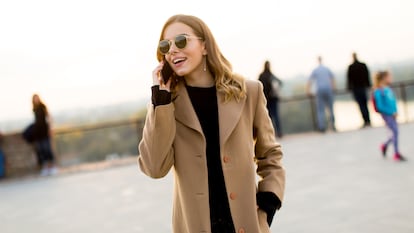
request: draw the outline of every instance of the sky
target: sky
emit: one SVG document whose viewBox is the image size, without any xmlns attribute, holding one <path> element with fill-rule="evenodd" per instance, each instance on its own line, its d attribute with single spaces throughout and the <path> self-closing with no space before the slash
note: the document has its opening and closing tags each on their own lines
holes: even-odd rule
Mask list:
<svg viewBox="0 0 414 233">
<path fill-rule="evenodd" d="M 334 70 L 343 70 L 350 64 L 352 51 L 358 52 L 360 58 L 368 64 L 380 64 L 414 58 L 414 30 L 412 26 L 414 0 L 315 0 L 197 1 L 178 0 L 174 1 L 80 0 L 1 0 L 0 5 L 0 123 L 9 120 L 32 117 L 31 106 L 31 95 L 38 93 L 52 113 L 77 108 L 88 108 L 144 99 L 149 99 L 152 71 L 158 63 L 155 54 L 161 29 L 165 21 L 174 14 L 189 14 L 197 16 L 207 23 L 214 35 L 222 52 L 233 65 L 233 70 L 249 79 L 256 79 L 262 69 L 265 60 L 269 60 L 275 73 L 284 80 L 299 74 L 308 74 L 316 64 L 316 56 L 323 56 L 325 64 Z"/>
</svg>

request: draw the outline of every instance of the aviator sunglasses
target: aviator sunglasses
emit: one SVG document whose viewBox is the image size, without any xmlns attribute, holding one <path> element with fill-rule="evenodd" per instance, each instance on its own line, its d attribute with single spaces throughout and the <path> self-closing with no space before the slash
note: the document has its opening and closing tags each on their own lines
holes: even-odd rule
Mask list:
<svg viewBox="0 0 414 233">
<path fill-rule="evenodd" d="M 177 35 L 174 39 L 175 46 L 179 49 L 183 49 L 185 48 L 187 44 L 187 40 L 190 38 L 194 38 L 196 39 L 203 40 L 201 37 L 193 36 L 185 34 L 179 34 L 181 35 Z M 167 40 L 167 39 L 159 42 L 159 44 L 158 48 L 161 54 L 166 55 L 170 50 L 172 44 L 172 40 Z"/>
</svg>

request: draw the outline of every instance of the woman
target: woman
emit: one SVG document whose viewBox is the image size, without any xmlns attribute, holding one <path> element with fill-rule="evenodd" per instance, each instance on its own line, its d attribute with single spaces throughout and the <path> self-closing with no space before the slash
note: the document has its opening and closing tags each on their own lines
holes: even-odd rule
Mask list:
<svg viewBox="0 0 414 233">
<path fill-rule="evenodd" d="M 392 80 L 391 74 L 387 71 L 381 71 L 376 73 L 374 83 L 374 92 L 373 90 L 374 106 L 376 111 L 380 113 L 386 125 L 390 129 L 391 135 L 381 146 L 381 153 L 385 159 L 388 145 L 392 143 L 394 147 L 394 157 L 393 157 L 395 161 L 405 161 L 406 159 L 401 154 L 399 150 L 398 139 L 399 133 L 398 129 L 397 116 L 397 100 L 394 93 L 390 87 Z"/>
<path fill-rule="evenodd" d="M 33 130 L 33 142 L 34 146 L 38 159 L 38 164 L 41 168 L 41 175 L 44 176 L 49 175 L 53 175 L 57 173 L 57 169 L 54 165 L 54 161 L 55 159 L 52 151 L 51 144 L 50 119 L 49 113 L 48 113 L 46 105 L 40 99 L 39 95 L 34 94 L 32 98 L 33 109 L 35 120 Z"/>
<path fill-rule="evenodd" d="M 264 94 L 266 98 L 267 102 L 267 108 L 273 124 L 275 131 L 276 129 L 276 134 L 280 139 L 283 136 L 280 122 L 279 111 L 279 88 L 283 85 L 282 81 L 273 74 L 270 68 L 270 62 L 266 61 L 264 65 L 264 69 L 262 73 L 261 73 L 259 77 L 259 81 L 261 81 L 263 85 Z"/>
<path fill-rule="evenodd" d="M 211 32 L 204 22 L 197 17 L 186 15 L 176 15 L 168 19 L 162 30 L 157 55 L 159 65 L 153 70 L 152 104 L 149 108 L 139 148 L 140 155 L 138 161 L 141 170 L 147 175 L 154 178 L 164 177 L 174 166 L 174 186 L 173 231 L 177 233 L 210 232 L 215 233 L 240 232 L 252 232 L 257 233 L 270 232 L 269 227 L 276 210 L 280 208 L 284 193 L 285 173 L 281 163 L 282 155 L 280 145 L 276 142 L 273 127 L 267 111 L 262 86 L 259 81 L 248 81 L 239 76 L 233 74 L 230 63 L 221 53 Z M 163 66 L 172 66 L 173 73 L 165 84 L 160 74 Z M 262 179 L 257 184 L 255 169 Z"/>
</svg>

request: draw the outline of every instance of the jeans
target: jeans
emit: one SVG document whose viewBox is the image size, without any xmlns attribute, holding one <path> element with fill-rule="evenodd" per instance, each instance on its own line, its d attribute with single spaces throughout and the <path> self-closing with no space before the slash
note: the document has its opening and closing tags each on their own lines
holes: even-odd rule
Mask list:
<svg viewBox="0 0 414 233">
<path fill-rule="evenodd" d="M 393 143 L 395 152 L 396 154 L 399 153 L 398 142 L 398 124 L 394 116 L 384 115 L 386 114 L 381 114 L 386 124 L 386 126 L 390 129 L 391 133 L 391 135 L 388 140 L 383 144 L 387 146 L 389 145 L 389 143 Z"/>
<path fill-rule="evenodd" d="M 270 98 L 267 101 L 267 107 L 269 114 L 270 118 L 271 118 L 274 129 L 277 137 L 282 137 L 282 131 L 280 123 L 279 112 L 279 101 L 278 99 Z"/>
<path fill-rule="evenodd" d="M 333 94 L 332 90 L 318 90 L 317 94 L 316 95 L 317 118 L 318 127 L 320 131 L 325 131 L 327 127 L 326 126 L 326 122 L 325 109 L 328 108 L 330 116 L 330 120 L 332 125 L 332 127 L 335 131 L 335 119 L 333 109 L 334 94 Z"/>
<path fill-rule="evenodd" d="M 367 89 L 365 88 L 354 88 L 352 92 L 355 100 L 358 104 L 360 109 L 361 114 L 365 124 L 370 124 L 370 120 L 369 111 L 367 105 L 368 100 L 367 93 Z"/>
<path fill-rule="evenodd" d="M 45 138 L 34 142 L 35 150 L 38 157 L 38 165 L 41 166 L 46 162 L 52 162 L 54 161 L 54 157 L 51 146 L 49 138 Z"/>
</svg>

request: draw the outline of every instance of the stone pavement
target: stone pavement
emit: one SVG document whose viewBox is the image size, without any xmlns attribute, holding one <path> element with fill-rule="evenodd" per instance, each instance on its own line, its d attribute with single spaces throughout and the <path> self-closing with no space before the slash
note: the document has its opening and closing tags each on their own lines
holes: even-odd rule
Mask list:
<svg viewBox="0 0 414 233">
<path fill-rule="evenodd" d="M 400 127 L 401 150 L 410 161 L 403 163 L 398 163 L 389 158 L 383 159 L 379 153 L 378 146 L 385 136 L 386 130 L 382 127 L 342 133 L 315 134 L 288 136 L 281 141 L 285 155 L 284 161 L 287 173 L 286 199 L 272 226 L 272 232 L 297 233 L 365 233 L 369 232 L 382 233 L 414 233 L 414 124 L 405 124 Z M 78 172 L 66 172 L 54 177 L 34 177 L 0 182 L 0 233 L 90 233 L 94 232 L 105 233 L 162 233 L 171 232 L 171 213 L 172 177 L 170 173 L 165 179 L 154 180 L 144 176 L 133 162 L 110 168 L 85 170 Z"/>
</svg>

